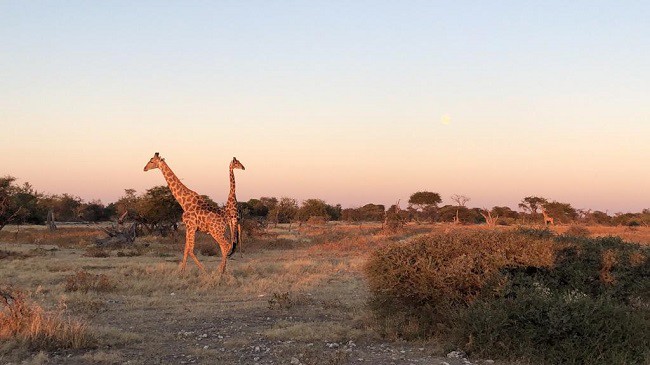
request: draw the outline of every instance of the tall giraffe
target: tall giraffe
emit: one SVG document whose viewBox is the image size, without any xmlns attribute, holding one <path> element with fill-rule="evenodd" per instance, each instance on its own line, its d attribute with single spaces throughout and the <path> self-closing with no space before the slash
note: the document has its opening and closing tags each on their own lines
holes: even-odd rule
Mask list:
<svg viewBox="0 0 650 365">
<path fill-rule="evenodd" d="M 157 151 L 144 168 L 144 172 L 156 168 L 160 169 L 173 195 L 183 209 L 182 220 L 186 227 L 186 239 L 183 259 L 180 265 L 181 271 L 185 270 L 186 263 L 188 255 L 192 258 L 200 269 L 205 272 L 205 269 L 194 254 L 195 236 L 197 230 L 207 232 L 213 237 L 220 247 L 222 255 L 219 271 L 221 273 L 225 272 L 227 258 L 232 248 L 232 243 L 229 243 L 225 236 L 227 220 L 225 211 L 208 203 L 205 199 L 195 192 L 186 187 L 174 173 L 167 164 L 164 159 L 160 157 Z"/>
<path fill-rule="evenodd" d="M 226 216 L 229 224 L 232 247 L 230 254 L 231 256 L 233 254 L 239 242 L 240 236 L 239 216 L 238 212 L 236 195 L 236 191 L 234 169 L 240 169 L 245 170 L 245 168 L 234 156 L 229 166 L 230 180 L 230 190 L 227 202 L 225 208 Z"/>
</svg>

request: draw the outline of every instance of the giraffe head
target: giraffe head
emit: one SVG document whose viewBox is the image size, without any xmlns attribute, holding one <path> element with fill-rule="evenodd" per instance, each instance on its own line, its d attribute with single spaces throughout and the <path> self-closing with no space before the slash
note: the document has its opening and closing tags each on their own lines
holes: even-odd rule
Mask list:
<svg viewBox="0 0 650 365">
<path fill-rule="evenodd" d="M 230 164 L 230 168 L 233 169 L 240 169 L 245 170 L 245 168 L 234 156 L 233 159 Z"/>
<path fill-rule="evenodd" d="M 146 171 L 160 167 L 159 166 L 160 162 L 164 161 L 165 160 L 160 157 L 158 152 L 155 153 L 155 154 L 146 165 L 144 168 L 144 171 Z"/>
</svg>

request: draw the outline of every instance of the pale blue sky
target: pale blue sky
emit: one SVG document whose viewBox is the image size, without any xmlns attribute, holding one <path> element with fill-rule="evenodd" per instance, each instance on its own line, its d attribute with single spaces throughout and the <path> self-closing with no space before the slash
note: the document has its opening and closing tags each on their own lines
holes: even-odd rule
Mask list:
<svg viewBox="0 0 650 365">
<path fill-rule="evenodd" d="M 129 186 L 141 190 L 164 182 L 159 173 L 142 173 L 142 166 L 158 150 L 189 186 L 222 202 L 227 194 L 227 163 L 235 154 L 248 169 L 237 176 L 240 200 L 263 195 L 290 196 L 302 199 L 316 196 L 348 207 L 369 202 L 390 203 L 423 189 L 440 192 L 447 203 L 453 193 L 469 195 L 473 206 L 511 205 L 532 194 L 572 203 L 575 207 L 628 211 L 650 207 L 650 46 L 650 3 L 639 1 L 508 1 L 400 2 L 362 1 L 191 1 L 0 1 L 0 174 L 11 174 L 45 191 L 113 201 Z"/>
</svg>

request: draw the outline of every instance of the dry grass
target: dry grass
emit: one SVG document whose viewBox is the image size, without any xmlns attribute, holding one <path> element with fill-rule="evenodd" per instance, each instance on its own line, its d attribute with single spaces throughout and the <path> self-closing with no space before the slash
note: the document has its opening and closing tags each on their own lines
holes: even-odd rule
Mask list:
<svg viewBox="0 0 650 365">
<path fill-rule="evenodd" d="M 79 271 L 74 274 L 66 277 L 65 291 L 72 292 L 80 291 L 85 293 L 89 291 L 106 292 L 115 291 L 116 286 L 108 276 L 104 274 L 92 274 L 86 271 Z"/>
<path fill-rule="evenodd" d="M 56 231 L 51 232 L 42 226 L 31 226 L 18 228 L 14 226 L 7 227 L 0 232 L 0 242 L 14 242 L 36 244 L 56 245 L 61 248 L 79 247 L 83 247 L 94 242 L 98 238 L 103 237 L 106 235 L 97 224 L 86 227 L 59 227 Z"/>
<path fill-rule="evenodd" d="M 186 272 L 180 272 L 178 266 L 184 247 L 184 233 L 168 237 L 137 237 L 134 248 L 104 251 L 110 255 L 101 259 L 84 255 L 95 235 L 103 236 L 103 232 L 81 228 L 59 229 L 53 235 L 46 231 L 21 229 L 16 241 L 13 232 L 0 232 L 0 249 L 17 253 L 25 258 L 0 260 L 0 279 L 21 288 L 32 288 L 30 295 L 41 308 L 55 308 L 64 302 L 66 312 L 84 320 L 91 330 L 97 348 L 72 353 L 68 360 L 48 346 L 41 358 L 52 363 L 114 363 L 129 360 L 137 364 L 191 362 L 185 355 L 192 355 L 196 363 L 256 363 L 250 349 L 263 343 L 272 349 L 259 362 L 287 363 L 295 356 L 304 364 L 347 363 L 361 357 L 376 359 L 379 364 L 388 358 L 368 357 L 369 346 L 378 347 L 383 341 L 374 330 L 374 320 L 367 307 L 369 292 L 362 271 L 370 251 L 394 243 L 408 245 L 428 234 L 450 232 L 457 228 L 450 225 L 409 224 L 395 234 L 386 235 L 378 223 L 342 224 L 277 226 L 243 240 L 242 251 L 233 256 L 224 275 L 216 273 L 220 258 L 216 255 L 199 257 L 209 274 L 203 274 L 188 260 Z M 0 363 L 28 361 L 38 353 L 38 345 L 25 353 L 10 348 L 0 349 Z M 350 340 L 360 344 L 353 352 L 327 348 L 326 342 L 345 342 Z M 515 227 L 469 227 L 458 229 L 479 234 L 511 230 Z M 217 247 L 210 235 L 197 235 L 197 254 L 201 246 Z M 31 255 L 30 250 L 48 244 L 60 247 L 55 253 L 46 250 L 44 255 Z M 424 345 L 399 343 L 404 346 L 442 349 L 435 342 Z M 643 263 L 646 257 L 629 256 L 621 259 Z M 70 321 L 60 312 L 54 311 L 63 322 Z M 430 363 L 431 358 L 412 362 Z"/>
<path fill-rule="evenodd" d="M 16 341 L 31 348 L 40 349 L 49 349 L 70 348 L 74 349 L 87 348 L 95 345 L 96 340 L 88 331 L 85 323 L 67 318 L 60 312 L 46 312 L 37 304 L 29 300 L 23 292 L 6 287 L 0 289 L 0 297 L 4 308 L 0 313 L 0 340 L 7 341 Z"/>
<path fill-rule="evenodd" d="M 650 245 L 650 227 L 646 227 L 642 226 L 638 227 L 616 226 L 580 226 L 588 231 L 587 235 L 590 237 L 598 237 L 617 236 L 628 242 L 638 243 L 644 245 Z M 563 234 L 572 229 L 573 226 L 555 226 L 551 229 L 558 234 Z"/>
</svg>

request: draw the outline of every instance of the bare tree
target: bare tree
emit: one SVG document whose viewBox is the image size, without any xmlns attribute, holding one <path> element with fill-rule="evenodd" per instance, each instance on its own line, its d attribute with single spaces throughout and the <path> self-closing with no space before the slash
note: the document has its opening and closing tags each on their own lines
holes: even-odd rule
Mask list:
<svg viewBox="0 0 650 365">
<path fill-rule="evenodd" d="M 455 194 L 451 196 L 452 201 L 456 202 L 458 207 L 465 207 L 465 204 L 472 199 L 468 197 L 463 195 Z"/>
<path fill-rule="evenodd" d="M 467 202 L 471 200 L 469 197 L 462 195 L 459 194 L 455 194 L 451 196 L 452 201 L 456 202 L 458 207 L 464 207 Z M 459 213 L 459 209 L 456 210 L 456 215 L 454 218 L 454 224 L 460 224 Z"/>
<path fill-rule="evenodd" d="M 487 224 L 492 227 L 496 226 L 499 216 L 497 215 L 496 214 L 493 218 L 491 212 L 485 208 L 483 208 L 480 212 L 480 213 L 484 218 L 485 219 Z"/>
</svg>

